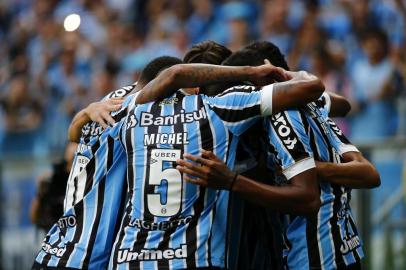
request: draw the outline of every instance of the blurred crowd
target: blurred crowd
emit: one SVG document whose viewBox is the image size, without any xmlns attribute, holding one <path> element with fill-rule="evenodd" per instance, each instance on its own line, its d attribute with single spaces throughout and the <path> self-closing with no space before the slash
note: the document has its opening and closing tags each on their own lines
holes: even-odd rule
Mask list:
<svg viewBox="0 0 406 270">
<path fill-rule="evenodd" d="M 161 55 L 171 55 L 181 57 L 195 43 L 209 39 L 228 46 L 232 50 L 237 50 L 253 40 L 264 39 L 275 43 L 287 57 L 291 70 L 306 69 L 321 77 L 328 90 L 336 92 L 347 97 L 352 102 L 352 113 L 348 119 L 340 121 L 340 125 L 354 141 L 374 141 L 396 136 L 406 136 L 406 93 L 405 89 L 406 67 L 405 39 L 406 31 L 406 0 L 249 0 L 243 1 L 207 0 L 0 0 L 0 152 L 7 154 L 27 153 L 37 155 L 46 155 L 63 151 L 68 126 L 74 114 L 90 102 L 98 100 L 111 90 L 136 80 L 140 71 L 149 60 Z M 63 26 L 64 19 L 74 12 L 82 19 L 77 31 L 67 32 Z"/>
</svg>

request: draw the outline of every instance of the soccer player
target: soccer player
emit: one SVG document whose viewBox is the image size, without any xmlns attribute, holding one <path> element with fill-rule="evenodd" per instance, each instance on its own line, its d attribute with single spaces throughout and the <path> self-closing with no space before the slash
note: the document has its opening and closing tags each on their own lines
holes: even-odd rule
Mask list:
<svg viewBox="0 0 406 270">
<path fill-rule="evenodd" d="M 116 143 L 99 128 L 96 123 L 92 122 L 89 128 L 94 128 L 90 132 L 88 128 L 83 129 L 82 145 L 78 149 L 82 155 L 90 158 L 78 175 L 71 178 L 77 183 L 85 182 L 82 192 L 71 192 L 67 195 L 72 197 L 68 204 L 65 214 L 51 230 L 45 239 L 41 251 L 37 257 L 33 268 L 59 268 L 80 269 L 84 268 L 95 269 L 103 269 L 108 258 L 111 240 L 114 234 L 116 219 L 121 208 L 120 203 L 124 197 L 122 186 L 126 167 L 126 163 Z M 192 86 L 206 83 L 210 81 L 216 82 L 220 80 L 248 79 L 253 78 L 252 73 L 247 73 L 251 68 L 241 68 L 219 67 L 207 66 L 203 67 L 206 77 L 200 80 L 193 80 L 193 76 L 203 76 L 194 74 L 190 65 L 182 68 L 174 68 L 159 77 L 152 83 L 145 86 L 152 94 L 144 95 L 144 101 L 146 96 L 156 98 L 155 91 L 153 86 L 158 84 L 166 89 L 177 89 L 177 81 L 188 79 L 188 83 Z M 146 84 L 151 72 L 156 75 L 160 71 L 159 66 L 165 67 L 181 62 L 177 58 L 161 57 L 151 62 L 144 70 L 139 82 L 135 88 L 138 89 Z M 270 72 L 263 74 L 258 73 L 254 74 L 256 79 L 270 81 L 266 76 L 275 71 L 279 74 L 278 68 L 266 68 Z M 89 116 L 79 115 L 72 127 L 89 120 L 80 120 Z M 113 118 L 119 119 L 127 113 L 124 107 L 120 112 L 115 114 Z M 72 187 L 77 189 L 78 183 Z M 78 199 L 79 195 L 83 199 Z"/>
<path fill-rule="evenodd" d="M 116 224 L 125 195 L 125 175 L 126 171 L 125 156 L 119 149 L 116 143 L 107 136 L 103 136 L 103 128 L 96 122 L 89 122 L 92 111 L 92 106 L 90 109 L 79 112 L 75 117 L 70 128 L 70 139 L 77 140 L 77 134 L 81 134 L 80 143 L 76 151 L 69 179 L 65 201 L 64 214 L 50 230 L 42 243 L 42 248 L 35 260 L 33 269 L 104 269 L 107 264 L 116 229 Z M 109 99 L 123 97 L 134 91 L 139 90 L 151 80 L 163 69 L 181 63 L 180 59 L 164 56 L 151 61 L 144 69 L 137 84 L 129 85 L 114 91 L 107 95 L 103 100 L 108 106 L 108 111 L 116 110 L 121 107 L 121 102 L 109 103 Z M 121 111 L 113 116 L 103 116 L 112 124 L 127 114 L 124 106 Z M 112 117 L 116 119 L 109 120 Z"/>
<path fill-rule="evenodd" d="M 312 212 L 317 206 L 306 191 L 311 186 L 314 193 L 314 176 L 319 175 L 321 208 L 318 212 L 305 216 L 290 216 L 290 220 L 287 225 L 285 242 L 287 246 L 285 251 L 287 268 L 292 269 L 359 269 L 362 256 L 361 244 L 349 205 L 351 188 L 369 188 L 378 186 L 380 182 L 378 174 L 373 166 L 352 146 L 339 129 L 327 116 L 329 108 L 329 96 L 325 96 L 321 101 L 309 104 L 299 110 L 294 110 L 278 113 L 265 122 L 268 133 L 268 138 L 270 145 L 270 165 L 279 166 L 283 169 L 283 173 L 288 181 L 288 185 L 281 187 L 273 187 L 265 184 L 261 184 L 227 170 L 225 165 L 210 152 L 204 152 L 204 159 L 186 155 L 185 157 L 205 165 L 205 167 L 199 167 L 183 161 L 179 161 L 181 172 L 188 172 L 199 179 L 192 179 L 185 176 L 186 180 L 209 187 L 224 188 L 230 188 L 258 203 L 290 213 L 301 214 Z M 285 61 L 280 54 L 269 58 L 278 61 Z M 244 55 L 248 56 L 245 61 L 252 60 L 254 54 L 249 52 Z M 237 60 L 242 61 L 243 52 Z M 314 160 L 318 161 L 316 169 Z M 263 58 L 267 54 L 263 54 L 259 59 Z"/>
<path fill-rule="evenodd" d="M 232 167 L 239 135 L 260 117 L 293 106 L 314 98 L 314 93 L 321 94 L 324 88 L 317 78 L 304 73 L 287 73 L 291 79 L 286 82 L 278 83 L 253 91 L 256 87 L 247 85 L 232 88 L 215 97 L 208 97 L 204 95 L 188 95 L 183 91 L 179 91 L 164 100 L 133 106 L 128 116 L 112 129 L 111 135 L 119 140 L 126 151 L 128 160 L 129 197 L 121 227 L 112 252 L 109 269 L 187 269 L 221 267 L 226 267 L 227 255 L 226 229 L 228 192 L 202 188 L 183 182 L 182 175 L 174 167 L 174 163 L 185 152 L 199 154 L 202 147 L 211 149 Z M 206 66 L 202 65 L 198 72 L 208 76 Z"/>
</svg>

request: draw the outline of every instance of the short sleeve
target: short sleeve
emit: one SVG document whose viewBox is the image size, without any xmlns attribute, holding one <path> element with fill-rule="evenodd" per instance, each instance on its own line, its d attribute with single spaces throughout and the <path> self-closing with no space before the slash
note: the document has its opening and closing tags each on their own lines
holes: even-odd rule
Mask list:
<svg viewBox="0 0 406 270">
<path fill-rule="evenodd" d="M 329 92 L 324 92 L 320 98 L 319 99 L 320 103 L 321 101 L 322 107 L 329 115 L 331 108 L 331 98 L 329 94 L 327 93 Z"/>
<path fill-rule="evenodd" d="M 269 143 L 272 150 L 269 154 L 275 156 L 271 159 L 267 159 L 279 164 L 267 164 L 271 166 L 278 165 L 282 168 L 282 172 L 288 180 L 297 175 L 309 169 L 315 168 L 315 163 L 310 144 L 310 140 L 306 132 L 302 117 L 299 111 L 286 111 L 275 114 L 271 117 L 266 118 L 265 122 L 265 126 L 267 130 Z"/>
<path fill-rule="evenodd" d="M 248 86 L 238 86 L 228 89 L 218 96 L 212 97 L 204 97 L 210 109 L 214 111 L 232 133 L 237 136 L 241 135 L 246 130 L 255 123 L 257 122 L 262 115 L 268 115 L 272 113 L 272 93 L 273 87 L 271 86 L 260 88 L 255 87 L 246 85 Z"/>
<path fill-rule="evenodd" d="M 359 152 L 359 151 L 356 146 L 353 145 L 344 134 L 342 131 L 336 124 L 333 120 L 329 119 L 327 119 L 328 127 L 330 131 L 330 141 L 332 142 L 333 146 L 337 151 L 339 155 L 341 155 L 347 152 Z"/>
<path fill-rule="evenodd" d="M 135 88 L 137 84 L 137 82 L 133 83 L 135 84 L 128 85 L 115 90 L 106 95 L 102 100 L 104 101 L 109 99 L 116 98 L 121 98 L 125 97 L 131 93 Z"/>
</svg>

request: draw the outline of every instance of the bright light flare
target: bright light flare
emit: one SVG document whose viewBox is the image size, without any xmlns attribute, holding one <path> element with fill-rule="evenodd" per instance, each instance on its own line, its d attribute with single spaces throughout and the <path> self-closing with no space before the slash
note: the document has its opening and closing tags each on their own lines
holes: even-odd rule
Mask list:
<svg viewBox="0 0 406 270">
<path fill-rule="evenodd" d="M 81 21 L 81 19 L 79 15 L 74 13 L 67 16 L 64 21 L 64 27 L 65 31 L 71 32 L 76 30 L 79 28 Z"/>
</svg>

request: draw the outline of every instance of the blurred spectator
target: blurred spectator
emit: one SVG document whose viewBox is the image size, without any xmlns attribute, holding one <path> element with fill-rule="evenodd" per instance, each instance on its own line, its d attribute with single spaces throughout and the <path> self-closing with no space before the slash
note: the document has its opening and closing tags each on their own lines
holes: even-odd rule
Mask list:
<svg viewBox="0 0 406 270">
<path fill-rule="evenodd" d="M 261 24 L 262 38 L 272 42 L 279 47 L 282 53 L 285 54 L 289 53 L 292 47 L 293 43 L 293 30 L 289 27 L 287 17 L 288 19 L 288 14 L 290 1 L 280 0 L 266 0 L 262 8 L 263 11 L 261 20 Z"/>
<path fill-rule="evenodd" d="M 316 22 L 316 18 L 317 14 L 315 10 L 309 10 L 302 25 L 298 31 L 297 37 L 289 55 L 288 61 L 291 68 L 295 70 L 302 69 L 309 70 L 310 66 L 310 56 L 314 49 L 320 46 L 326 41 L 324 34 L 321 29 L 317 26 Z"/>
<path fill-rule="evenodd" d="M 230 2 L 225 4 L 222 8 L 222 12 L 227 22 L 227 37 L 227 46 L 231 51 L 235 51 L 241 48 L 247 44 L 255 38 L 255 31 L 250 27 L 254 13 L 253 7 L 247 3 L 235 2 Z"/>
<path fill-rule="evenodd" d="M 327 91 L 336 93 L 345 97 L 352 101 L 351 91 L 352 91 L 349 79 L 346 75 L 343 70 L 340 70 L 326 46 L 321 45 L 318 47 L 314 48 L 310 55 L 310 59 L 311 69 L 323 82 Z M 349 129 L 348 124 L 346 119 L 340 119 L 335 119 L 335 121 L 338 124 L 345 134 L 349 134 Z"/>
<path fill-rule="evenodd" d="M 30 92 L 28 84 L 27 77 L 23 75 L 19 75 L 14 77 L 10 83 L 9 94 L 1 100 L 2 108 L 4 109 L 6 117 L 5 122 L 5 127 L 7 132 L 21 132 L 30 131 L 38 127 L 41 120 L 41 106 L 38 100 L 35 99 Z"/>
<path fill-rule="evenodd" d="M 190 39 L 193 44 L 200 42 L 204 40 L 209 39 L 209 34 L 212 30 L 213 25 L 215 25 L 215 19 L 216 21 L 215 15 L 214 6 L 211 0 L 192 0 L 193 9 L 194 11 L 187 21 L 186 26 Z"/>
<path fill-rule="evenodd" d="M 387 110 L 394 96 L 400 94 L 404 84 L 396 70 L 406 70 L 406 60 L 402 49 L 405 38 L 405 22 L 406 10 L 404 0 L 353 1 L 349 0 L 197 0 L 83 0 L 79 1 L 61 0 L 14 1 L 8 0 L 0 2 L 0 95 L 3 101 L 9 95 L 11 82 L 21 75 L 29 82 L 29 98 L 38 101 L 43 114 L 36 129 L 19 133 L 23 137 L 32 131 L 43 140 L 32 140 L 34 149 L 42 149 L 43 153 L 61 153 L 64 147 L 67 127 L 73 114 L 91 101 L 103 96 L 106 91 L 135 81 L 145 64 L 153 58 L 163 54 L 182 57 L 189 47 L 201 41 L 210 39 L 237 50 L 251 41 L 258 38 L 269 40 L 278 45 L 286 56 L 292 69 L 307 69 L 322 76 L 329 89 L 354 99 L 354 136 L 357 136 L 358 122 L 371 116 L 380 121 L 371 111 L 382 110 L 379 115 L 387 117 L 389 126 L 379 137 L 394 135 L 396 126 L 396 113 Z M 386 52 L 377 62 L 371 61 L 372 57 L 360 39 L 372 27 L 380 27 L 388 35 Z M 64 31 L 63 23 L 66 17 L 73 13 L 79 14 L 81 21 L 79 28 L 73 32 Z M 5 135 L 9 109 L 1 108 L 0 117 L 0 138 Z M 7 136 L 8 145 L 17 145 L 18 136 Z M 398 110 L 406 110 L 402 99 L 397 99 Z M 372 72 L 375 82 L 370 90 L 371 80 L 365 80 Z M 400 129 L 405 121 L 400 113 Z M 20 150 L 32 151 L 30 147 L 24 146 Z M 348 76 L 355 88 L 349 87 Z M 398 91 L 388 90 L 383 85 Z"/>
<path fill-rule="evenodd" d="M 351 73 L 352 80 L 354 87 L 354 94 L 357 107 L 355 108 L 356 112 L 353 117 L 351 127 L 351 132 L 353 140 L 359 140 L 368 141 L 384 138 L 395 134 L 396 126 L 396 112 L 393 105 L 393 100 L 396 90 L 393 83 L 393 79 L 397 71 L 394 65 L 388 56 L 389 52 L 389 44 L 387 36 L 383 31 L 376 28 L 366 30 L 362 43 L 366 59 L 359 60 L 355 63 Z"/>
<path fill-rule="evenodd" d="M 31 203 L 30 215 L 31 221 L 36 227 L 45 231 L 48 231 L 55 222 L 62 216 L 67 183 L 72 164 L 75 151 L 77 147 L 77 143 L 68 143 L 65 150 L 64 157 L 60 162 L 53 164 L 51 172 L 45 173 L 38 178 L 38 184 L 36 196 Z"/>
<path fill-rule="evenodd" d="M 40 125 L 42 118 L 42 108 L 41 104 L 31 93 L 26 75 L 17 75 L 11 80 L 8 91 L 0 100 L 1 107 L 3 111 L 4 119 L 4 128 L 3 126 L 4 134 L 3 142 L 1 144 L 1 152 L 11 153 L 15 152 L 19 153 L 32 151 L 38 134 L 36 132 Z"/>
</svg>

